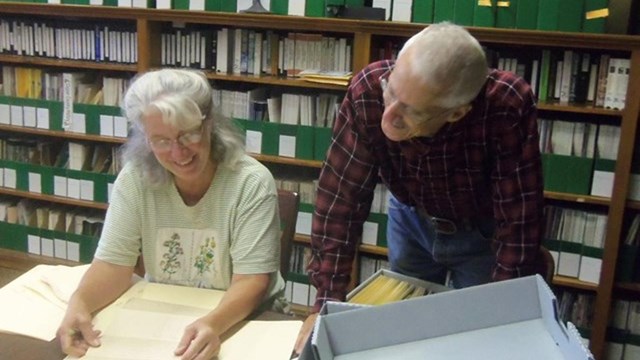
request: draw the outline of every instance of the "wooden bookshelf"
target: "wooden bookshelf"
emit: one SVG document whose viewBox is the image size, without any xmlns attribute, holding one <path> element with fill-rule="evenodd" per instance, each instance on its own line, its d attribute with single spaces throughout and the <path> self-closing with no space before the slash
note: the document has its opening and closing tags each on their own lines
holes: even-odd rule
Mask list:
<svg viewBox="0 0 640 360">
<path fill-rule="evenodd" d="M 541 102 L 538 110 L 564 116 L 591 116 L 604 117 L 620 124 L 622 133 L 615 171 L 614 193 L 611 198 L 569 194 L 547 191 L 544 196 L 549 200 L 606 207 L 608 214 L 608 222 L 601 277 L 597 286 L 562 277 L 554 277 L 554 285 L 595 292 L 596 296 L 594 319 L 590 340 L 591 350 L 598 359 L 603 357 L 610 306 L 614 290 L 622 289 L 633 294 L 640 294 L 637 284 L 616 284 L 614 276 L 625 214 L 630 210 L 640 210 L 640 202 L 626 200 L 626 190 L 629 186 L 631 166 L 640 111 L 640 36 L 569 33 L 470 27 L 469 31 L 485 45 L 520 49 L 567 48 L 596 52 L 614 52 L 628 55 L 632 61 L 626 108 L 621 111 L 600 108 L 587 104 L 562 104 L 554 102 Z M 243 14 L 128 8 L 1 2 L 0 17 L 18 16 L 86 21 L 110 21 L 125 22 L 136 27 L 138 42 L 138 64 L 67 60 L 0 54 L 0 64 L 41 67 L 55 69 L 84 69 L 93 71 L 122 73 L 129 76 L 160 66 L 160 34 L 162 26 L 173 22 L 271 30 L 286 32 L 310 32 L 349 37 L 352 42 L 352 66 L 354 74 L 373 59 L 374 44 L 381 38 L 405 39 L 420 30 L 424 25 L 418 24 L 331 18 L 316 18 L 255 14 Z M 207 76 L 217 83 L 232 84 L 254 84 L 282 88 L 293 88 L 314 91 L 345 92 L 347 87 L 312 83 L 300 79 L 270 76 L 237 75 L 208 72 Z M 86 135 L 1 125 L 0 132 L 54 137 L 63 139 L 120 144 L 124 139 L 90 135 Z M 107 204 L 91 202 L 0 188 L 0 194 L 102 210 L 107 209 Z M 263 162 L 296 169 L 307 168 L 317 172 L 323 162 L 257 154 L 253 154 L 257 159 Z M 0 250 L 0 266 L 17 267 L 52 260 L 26 255 L 7 254 L 6 250 Z M 368 254 L 386 256 L 386 249 L 362 244 L 358 251 Z M 296 236 L 296 241 L 307 244 L 308 237 Z"/>
</svg>

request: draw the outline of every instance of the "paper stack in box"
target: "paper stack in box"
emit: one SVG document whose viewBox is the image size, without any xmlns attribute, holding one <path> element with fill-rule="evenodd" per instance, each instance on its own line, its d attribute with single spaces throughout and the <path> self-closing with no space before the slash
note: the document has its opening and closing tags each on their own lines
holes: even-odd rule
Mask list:
<svg viewBox="0 0 640 360">
<path fill-rule="evenodd" d="M 363 282 L 347 295 L 347 302 L 352 303 L 366 305 L 379 305 L 431 294 L 452 290 L 452 289 L 442 285 L 407 276 L 387 269 L 380 269 L 375 273 Z"/>
<path fill-rule="evenodd" d="M 542 278 L 538 275 L 486 284 L 452 291 L 448 291 L 378 306 L 328 302 L 321 311 L 315 324 L 314 331 L 298 360 L 318 360 L 337 359 L 341 360 L 412 359 L 448 360 L 457 359 L 489 359 L 496 360 L 529 359 L 533 360 L 546 359 L 593 360 L 593 356 L 584 346 L 573 324 L 564 324 L 557 317 L 557 305 L 556 298 Z"/>
</svg>

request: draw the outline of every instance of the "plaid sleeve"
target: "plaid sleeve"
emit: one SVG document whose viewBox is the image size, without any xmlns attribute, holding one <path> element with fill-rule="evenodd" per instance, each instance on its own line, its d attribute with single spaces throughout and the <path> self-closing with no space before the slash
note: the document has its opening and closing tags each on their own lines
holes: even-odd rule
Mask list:
<svg viewBox="0 0 640 360">
<path fill-rule="evenodd" d="M 368 91 L 371 84 L 367 78 L 366 69 L 353 79 L 352 84 L 343 101 L 334 124 L 332 142 L 320 174 L 314 216 L 313 214 L 311 241 L 312 255 L 308 269 L 311 282 L 317 289 L 317 297 L 313 311 L 318 311 L 327 300 L 344 301 L 351 278 L 351 271 L 356 250 L 362 234 L 362 226 L 369 213 L 374 189 L 377 179 L 377 166 L 366 138 L 364 114 L 369 113 L 366 106 L 380 106 L 380 101 Z"/>
<path fill-rule="evenodd" d="M 527 83 L 518 78 L 511 82 L 505 96 L 502 100 L 508 110 L 497 116 L 500 120 L 499 130 L 494 134 L 495 152 L 496 158 L 492 175 L 494 185 L 493 192 L 494 214 L 498 225 L 494 241 L 497 259 L 493 274 L 494 281 L 529 275 L 535 273 L 535 261 L 543 233 L 543 181 L 537 122 L 537 111 L 534 97 Z"/>
</svg>

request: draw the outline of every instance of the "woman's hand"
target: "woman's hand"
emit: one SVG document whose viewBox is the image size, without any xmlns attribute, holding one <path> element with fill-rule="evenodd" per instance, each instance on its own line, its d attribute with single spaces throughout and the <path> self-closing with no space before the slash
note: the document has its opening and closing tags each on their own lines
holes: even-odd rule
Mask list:
<svg viewBox="0 0 640 360">
<path fill-rule="evenodd" d="M 96 347 L 100 346 L 100 331 L 95 330 L 91 322 L 92 317 L 89 312 L 79 309 L 70 309 L 66 314 L 60 326 L 57 331 L 57 337 L 60 343 L 62 351 L 66 354 L 78 357 L 84 356 L 90 347 Z"/>
<path fill-rule="evenodd" d="M 203 318 L 199 318 L 194 322 L 186 327 L 183 335 L 174 353 L 177 356 L 181 356 L 181 360 L 209 360 L 215 357 L 219 353 L 221 346 L 220 334 Z"/>
</svg>

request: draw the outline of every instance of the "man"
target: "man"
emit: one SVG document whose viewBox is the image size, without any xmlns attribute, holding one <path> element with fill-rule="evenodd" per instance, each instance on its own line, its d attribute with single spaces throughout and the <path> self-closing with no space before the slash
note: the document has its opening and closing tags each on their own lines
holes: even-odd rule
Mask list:
<svg viewBox="0 0 640 360">
<path fill-rule="evenodd" d="M 333 139 L 320 175 L 311 239 L 313 254 L 309 267 L 310 280 L 318 290 L 313 312 L 317 312 L 327 300 L 344 301 L 349 284 L 353 258 L 362 234 L 362 225 L 368 216 L 375 186 L 379 180 L 390 190 L 387 237 L 391 270 L 429 281 L 443 283 L 448 273 L 454 287 L 463 287 L 533 274 L 542 234 L 543 184 L 536 118 L 537 112 L 534 95 L 526 82 L 512 73 L 488 69 L 484 52 L 479 43 L 462 27 L 446 22 L 427 27 L 406 42 L 396 61 L 380 61 L 369 65 L 355 76 L 343 101 L 333 129 Z M 305 322 L 295 348 L 300 352 L 318 314 L 312 314 Z"/>
</svg>

